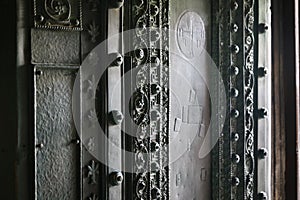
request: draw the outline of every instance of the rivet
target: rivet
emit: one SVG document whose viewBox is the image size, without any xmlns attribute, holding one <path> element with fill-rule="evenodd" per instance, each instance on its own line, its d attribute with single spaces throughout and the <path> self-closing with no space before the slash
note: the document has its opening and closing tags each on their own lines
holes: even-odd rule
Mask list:
<svg viewBox="0 0 300 200">
<path fill-rule="evenodd" d="M 239 140 L 239 134 L 237 133 L 232 133 L 232 140 L 236 142 Z"/>
<path fill-rule="evenodd" d="M 155 199 L 157 199 L 161 197 L 161 191 L 157 188 L 156 187 L 152 189 L 151 192 L 151 197 Z"/>
<path fill-rule="evenodd" d="M 123 174 L 120 172 L 111 172 L 109 176 L 111 185 L 115 186 L 120 185 L 123 181 L 124 177 L 123 179 Z"/>
<path fill-rule="evenodd" d="M 266 67 L 259 67 L 258 70 L 258 76 L 261 77 L 265 77 L 267 75 L 267 71 L 268 71 Z"/>
<path fill-rule="evenodd" d="M 42 149 L 44 146 L 44 144 L 42 143 L 38 144 L 37 143 L 36 147 Z"/>
<path fill-rule="evenodd" d="M 112 0 L 110 1 L 111 3 L 111 8 L 117 9 L 122 7 L 124 3 L 124 0 Z"/>
<path fill-rule="evenodd" d="M 258 118 L 266 118 L 268 114 L 268 112 L 266 108 L 261 108 L 259 109 L 258 110 Z"/>
<path fill-rule="evenodd" d="M 234 24 L 231 25 L 231 29 L 233 32 L 237 32 L 238 30 L 238 25 L 234 23 Z"/>
<path fill-rule="evenodd" d="M 235 66 L 231 66 L 230 69 L 231 76 L 232 75 L 238 75 L 239 73 L 239 68 Z"/>
<path fill-rule="evenodd" d="M 231 117 L 238 118 L 239 116 L 239 111 L 235 109 L 234 109 L 232 110 L 231 111 Z"/>
<path fill-rule="evenodd" d="M 263 159 L 265 159 L 267 157 L 268 153 L 267 149 L 263 148 L 260 148 L 258 151 L 258 158 Z"/>
<path fill-rule="evenodd" d="M 156 142 L 151 142 L 151 151 L 154 152 L 159 150 L 160 148 L 159 144 Z"/>
<path fill-rule="evenodd" d="M 238 186 L 240 182 L 239 178 L 237 177 L 233 177 L 232 180 L 232 185 L 234 186 Z"/>
<path fill-rule="evenodd" d="M 113 123 L 111 124 L 117 125 L 121 124 L 124 118 L 123 114 L 119 111 L 118 110 L 114 110 L 110 112 L 109 115 L 110 121 Z"/>
<path fill-rule="evenodd" d="M 36 72 L 35 70 L 35 75 L 41 76 L 42 74 L 43 76 L 43 72 L 41 70 L 37 70 Z"/>
<path fill-rule="evenodd" d="M 239 93 L 239 91 L 235 88 L 231 88 L 230 92 L 232 97 L 238 97 Z"/>
<path fill-rule="evenodd" d="M 260 23 L 258 26 L 258 29 L 259 33 L 265 33 L 268 29 L 268 25 L 264 23 Z"/>
<path fill-rule="evenodd" d="M 233 3 L 232 1 L 231 8 L 233 10 L 237 10 L 239 6 L 237 2 L 235 0 Z"/>
<path fill-rule="evenodd" d="M 36 22 L 40 23 L 44 21 L 44 17 L 41 15 L 36 15 L 35 18 Z"/>
<path fill-rule="evenodd" d="M 160 169 L 160 167 L 158 163 L 157 162 L 153 162 L 152 164 L 151 162 L 151 171 L 156 171 Z"/>
<path fill-rule="evenodd" d="M 143 50 L 142 49 L 138 49 L 136 50 L 135 51 L 135 55 L 136 55 L 138 59 L 143 59 L 145 55 Z"/>
<path fill-rule="evenodd" d="M 238 54 L 239 52 L 239 47 L 236 45 L 232 45 L 231 48 L 231 52 L 235 54 Z"/>
<path fill-rule="evenodd" d="M 71 19 L 71 21 L 70 21 L 73 26 L 78 26 L 80 23 L 78 19 Z"/>
<path fill-rule="evenodd" d="M 159 85 L 155 84 L 151 84 L 151 94 L 154 95 L 158 94 L 159 93 L 161 89 Z"/>
<path fill-rule="evenodd" d="M 151 121 L 157 121 L 160 117 L 160 113 L 158 111 L 154 110 L 153 109 L 150 113 Z"/>
<path fill-rule="evenodd" d="M 232 157 L 232 162 L 237 164 L 238 163 L 240 162 L 240 156 L 237 154 L 233 154 Z"/>
<path fill-rule="evenodd" d="M 70 143 L 76 144 L 80 144 L 80 140 L 78 139 L 74 139 L 70 141 L 72 142 Z"/>
<path fill-rule="evenodd" d="M 113 60 L 113 61 L 111 65 L 114 66 L 121 66 L 123 63 L 123 56 L 119 53 L 111 53 L 110 56 L 111 60 Z"/>
<path fill-rule="evenodd" d="M 155 65 L 157 68 L 160 64 L 160 59 L 157 57 L 151 57 L 150 59 L 151 63 Z"/>
<path fill-rule="evenodd" d="M 267 196 L 266 192 L 262 191 L 258 193 L 258 199 L 261 200 L 267 200 L 268 197 Z"/>
</svg>

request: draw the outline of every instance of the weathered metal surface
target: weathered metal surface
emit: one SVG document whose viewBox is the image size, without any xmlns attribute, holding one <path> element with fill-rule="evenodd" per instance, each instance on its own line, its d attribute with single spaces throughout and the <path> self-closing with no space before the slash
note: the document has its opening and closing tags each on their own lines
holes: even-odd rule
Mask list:
<svg viewBox="0 0 300 200">
<path fill-rule="evenodd" d="M 80 65 L 80 32 L 70 32 L 56 31 L 46 30 L 32 29 L 31 34 L 31 52 L 32 56 L 31 61 L 35 64 L 55 64 L 64 66 L 69 65 Z"/>
<path fill-rule="evenodd" d="M 81 48 L 82 60 L 85 60 L 84 59 L 91 50 L 101 42 L 105 40 L 107 35 L 107 5 L 108 1 L 90 0 L 85 0 L 82 4 L 82 20 L 81 43 Z M 120 20 L 116 18 L 115 18 L 115 20 Z"/>
<path fill-rule="evenodd" d="M 271 165 L 272 159 L 272 146 L 271 142 L 272 135 L 271 131 L 272 109 L 272 96 L 271 92 L 272 90 L 272 86 L 273 73 L 271 69 L 272 63 L 271 59 L 272 46 L 271 37 L 272 33 L 271 26 L 271 5 L 270 1 L 258 1 L 259 11 L 257 22 L 259 24 L 258 28 L 257 39 L 257 46 L 258 50 L 257 61 L 259 67 L 257 73 L 256 79 L 257 93 L 257 100 L 256 104 L 258 111 L 263 111 L 263 118 L 259 118 L 257 122 L 257 155 L 257 175 L 258 179 L 256 191 L 255 191 L 260 199 L 265 199 L 263 198 L 269 199 L 273 198 L 276 199 L 276 197 L 272 197 Z"/>
<path fill-rule="evenodd" d="M 146 27 L 155 28 L 151 33 L 151 37 L 147 37 L 138 31 L 132 37 L 132 47 L 136 50 L 132 54 L 132 67 L 137 69 L 133 83 L 134 97 L 132 106 L 131 115 L 133 120 L 138 126 L 138 130 L 135 130 L 138 136 L 133 141 L 133 152 L 136 154 L 134 170 L 135 173 L 132 181 L 135 185 L 133 187 L 133 199 L 169 199 L 169 168 L 167 165 L 169 158 L 168 154 L 169 150 L 168 145 L 169 141 L 169 54 L 168 50 L 169 44 L 168 32 L 169 24 L 169 0 L 158 0 L 160 1 L 149 0 L 141 2 L 134 0 L 129 10 L 130 22 L 130 28 L 136 28 L 142 30 Z M 158 147 L 156 151 L 151 150 L 151 143 Z M 144 153 L 148 154 L 152 152 L 150 159 L 143 155 Z M 164 50 L 155 49 L 163 45 Z M 158 90 L 152 90 L 152 88 L 158 88 Z"/>
<path fill-rule="evenodd" d="M 218 49 L 218 55 L 214 56 L 222 74 L 226 90 L 228 103 L 227 106 L 228 112 L 224 127 L 218 145 L 214 151 L 214 158 L 219 160 L 216 166 L 213 166 L 213 183 L 213 190 L 217 193 L 212 197 L 215 199 L 252 199 L 256 197 L 257 178 L 256 177 L 256 160 L 255 155 L 257 142 L 256 137 L 257 130 L 256 127 L 256 118 L 254 114 L 255 110 L 256 102 L 255 78 L 254 73 L 257 67 L 255 60 L 257 53 L 255 46 L 257 38 L 254 33 L 254 29 L 256 22 L 255 18 L 257 13 L 256 1 L 251 0 L 247 1 L 242 1 L 234 1 L 230 4 L 226 1 L 219 1 L 219 3 L 214 3 L 214 11 L 219 14 L 215 20 L 214 25 L 214 29 L 218 35 L 213 39 L 219 43 L 214 42 L 214 48 Z M 216 164 L 215 160 L 212 164 Z"/>
<path fill-rule="evenodd" d="M 34 24 L 36 28 L 52 29 L 63 30 L 81 30 L 81 0 L 34 0 Z"/>
<path fill-rule="evenodd" d="M 210 119 L 210 99 L 208 89 L 205 81 L 209 75 L 208 66 L 208 59 L 203 59 L 202 66 L 194 60 L 205 53 L 211 51 L 210 41 L 211 37 L 211 1 L 201 1 L 189 0 L 184 2 L 175 0 L 170 2 L 170 28 L 177 31 L 174 40 L 171 36 L 170 43 L 170 64 L 170 87 L 172 94 L 170 101 L 170 150 L 169 155 L 172 162 L 170 165 L 170 195 L 169 199 L 176 199 L 180 200 L 187 199 L 199 200 L 204 199 L 211 199 L 211 154 L 201 159 L 199 157 L 199 151 L 207 133 L 206 127 L 209 127 Z"/>
<path fill-rule="evenodd" d="M 53 69 L 37 66 L 35 69 L 36 73 L 35 78 L 35 199 L 80 199 L 80 193 L 79 189 L 81 180 L 79 172 L 80 166 L 80 142 L 77 142 L 78 135 L 74 126 L 72 115 L 72 89 L 77 70 L 61 69 Z"/>
</svg>

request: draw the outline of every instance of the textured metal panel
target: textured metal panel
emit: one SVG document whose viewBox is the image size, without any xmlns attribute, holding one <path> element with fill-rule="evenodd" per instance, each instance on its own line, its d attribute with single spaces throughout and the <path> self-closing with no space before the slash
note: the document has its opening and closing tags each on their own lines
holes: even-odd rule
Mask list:
<svg viewBox="0 0 300 200">
<path fill-rule="evenodd" d="M 34 0 L 34 24 L 36 28 L 56 29 L 63 30 L 81 30 L 81 0 Z"/>
<path fill-rule="evenodd" d="M 217 3 L 214 3 L 213 11 L 219 13 L 215 20 L 213 29 L 217 32 L 213 42 L 215 50 L 219 55 L 212 55 L 216 60 L 220 70 L 225 86 L 227 97 L 227 114 L 226 119 L 218 145 L 214 150 L 213 183 L 213 199 L 251 199 L 256 198 L 255 190 L 257 186 L 256 171 L 256 163 L 257 161 L 255 157 L 256 139 L 257 132 L 256 125 L 255 109 L 257 102 L 256 96 L 257 92 L 255 88 L 255 71 L 257 67 L 255 60 L 257 53 L 255 46 L 257 39 L 255 34 L 255 30 L 257 11 L 256 1 L 252 0 L 245 1 L 239 0 L 233 1 L 229 4 L 227 0 L 221 0 Z"/>
<path fill-rule="evenodd" d="M 82 29 L 83 29 L 81 33 L 81 48 L 82 60 L 86 57 L 89 52 L 101 42 L 106 39 L 107 31 L 107 8 L 106 4 L 110 1 L 104 2 L 106 1 L 92 0 L 85 0 L 83 4 L 82 5 Z M 119 20 L 119 18 L 115 18 L 115 20 Z"/>
<path fill-rule="evenodd" d="M 79 199 L 80 177 L 78 173 L 80 166 L 80 160 L 79 145 L 75 142 L 78 137 L 73 123 L 72 112 L 72 92 L 73 84 L 76 74 L 76 70 L 58 69 L 49 69 L 42 67 L 36 67 L 35 86 L 35 142 L 36 146 L 35 151 L 35 198 L 40 200 L 45 199 L 71 199 L 69 200 Z"/>
<path fill-rule="evenodd" d="M 108 166 L 114 166 L 119 168 L 117 169 L 108 169 L 109 175 L 117 170 L 120 171 L 122 168 L 122 150 L 121 152 L 122 144 L 122 139 L 121 124 L 114 124 L 110 123 L 108 127 L 108 137 L 112 144 L 108 145 Z M 108 74 L 108 112 L 115 110 L 121 111 L 122 108 L 121 103 L 121 87 L 120 83 L 121 75 L 121 66 L 115 66 L 107 68 Z M 122 199 L 122 191 L 120 185 L 113 185 L 111 184 L 109 188 L 108 195 L 110 200 L 118 199 Z M 112 181 L 110 176 L 110 182 Z"/>
<path fill-rule="evenodd" d="M 152 37 L 142 36 L 137 30 L 132 37 L 132 45 L 137 53 L 133 53 L 132 66 L 137 69 L 136 80 L 133 81 L 135 93 L 132 102 L 139 102 L 132 105 L 131 115 L 134 122 L 139 126 L 138 131 L 139 137 L 134 138 L 132 148 L 136 156 L 134 169 L 135 173 L 132 182 L 134 183 L 133 188 L 133 199 L 169 199 L 169 167 L 165 165 L 169 162 L 169 93 L 169 52 L 167 51 L 169 47 L 169 0 L 147 0 L 142 2 L 138 0 L 133 0 L 129 13 L 130 21 L 130 28 L 136 28 L 142 30 L 146 27 L 155 28 L 150 32 Z M 153 152 L 149 159 L 142 155 L 146 152 Z M 156 48 L 163 46 L 166 50 L 160 50 Z M 157 146 L 156 150 L 151 149 L 151 146 Z M 151 87 L 156 89 L 151 91 Z"/>
<path fill-rule="evenodd" d="M 195 60 L 205 50 L 209 52 L 211 48 L 210 45 L 211 34 L 210 30 L 211 22 L 211 1 L 207 0 L 204 1 L 190 0 L 183 2 L 179 0 L 172 0 L 170 10 L 170 26 L 171 30 L 177 30 L 177 38 L 170 38 L 170 52 L 174 52 L 170 56 L 171 69 L 170 76 L 170 86 L 172 93 L 170 111 L 170 160 L 174 161 L 170 166 L 170 195 L 169 199 L 180 200 L 204 200 L 211 199 L 211 158 L 210 154 L 201 160 L 199 157 L 199 151 L 203 143 L 206 132 L 205 127 L 209 127 L 210 117 L 210 104 L 209 93 L 205 82 L 202 77 L 206 80 L 209 75 L 209 71 L 204 70 L 208 60 L 203 59 L 203 66 L 199 65 Z M 181 119 L 180 128 L 177 124 L 178 119 Z M 193 45 L 196 40 L 197 46 Z"/>
<path fill-rule="evenodd" d="M 31 45 L 32 63 L 43 64 L 48 64 L 71 65 L 80 65 L 80 32 L 68 32 L 56 31 L 44 30 L 32 29 L 31 34 Z"/>
<path fill-rule="evenodd" d="M 271 92 L 272 76 L 272 58 L 271 54 L 272 50 L 271 43 L 272 45 L 271 38 L 272 33 L 271 26 L 271 11 L 270 7 L 271 2 L 268 0 L 263 1 L 258 1 L 259 10 L 258 19 L 258 23 L 266 26 L 269 29 L 261 31 L 258 35 L 258 56 L 257 60 L 258 64 L 260 70 L 266 70 L 267 73 L 259 71 L 257 73 L 257 109 L 265 108 L 267 112 L 267 116 L 258 120 L 257 125 L 257 151 L 265 149 L 268 154 L 261 156 L 258 151 L 257 176 L 258 177 L 257 184 L 257 193 L 265 192 L 269 200 L 272 196 L 271 171 L 271 167 L 272 157 L 271 152 L 274 152 L 270 149 L 272 148 L 271 141 L 272 136 L 271 131 L 271 125 L 272 115 L 271 117 L 272 109 L 272 96 Z"/>
</svg>

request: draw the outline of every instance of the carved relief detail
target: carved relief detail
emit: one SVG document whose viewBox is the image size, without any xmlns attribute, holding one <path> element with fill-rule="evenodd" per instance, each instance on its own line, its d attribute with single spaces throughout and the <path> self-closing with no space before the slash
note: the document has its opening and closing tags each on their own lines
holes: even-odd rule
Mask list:
<svg viewBox="0 0 300 200">
<path fill-rule="evenodd" d="M 90 165 L 87 166 L 88 172 L 88 178 L 90 178 L 90 182 L 88 183 L 95 185 L 93 184 L 97 184 L 97 177 L 99 173 L 99 164 L 93 160 L 92 160 L 90 164 Z"/>
<path fill-rule="evenodd" d="M 168 130 L 169 96 L 169 55 L 168 51 L 169 43 L 168 39 L 169 35 L 168 31 L 164 31 L 169 27 L 168 15 L 169 16 L 169 0 L 160 0 L 156 1 L 152 0 L 136 0 L 133 4 L 133 16 L 132 23 L 135 24 L 136 31 L 133 37 L 133 46 L 135 50 L 133 54 L 133 66 L 137 68 L 136 79 L 136 91 L 131 100 L 133 108 L 131 114 L 134 121 L 138 126 L 137 134 L 134 143 L 134 148 L 136 163 L 135 169 L 136 173 L 134 182 L 136 182 L 135 193 L 135 199 L 168 199 L 169 176 L 167 164 L 168 162 L 168 146 L 169 134 Z M 165 46 L 165 50 L 155 48 L 160 46 Z M 145 153 L 151 153 L 151 156 L 145 157 Z"/>
<path fill-rule="evenodd" d="M 34 23 L 36 28 L 56 29 L 67 30 L 81 30 L 81 20 L 82 22 L 81 15 L 81 0 L 34 0 Z"/>
</svg>

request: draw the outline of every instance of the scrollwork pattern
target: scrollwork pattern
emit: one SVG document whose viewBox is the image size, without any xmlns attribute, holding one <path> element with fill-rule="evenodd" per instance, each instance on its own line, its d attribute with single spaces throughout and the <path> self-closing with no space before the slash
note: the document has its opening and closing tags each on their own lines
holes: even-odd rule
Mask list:
<svg viewBox="0 0 300 200">
<path fill-rule="evenodd" d="M 245 76 L 244 80 L 245 80 L 244 86 L 245 100 L 245 133 L 244 131 L 245 137 L 245 161 L 244 165 L 245 165 L 244 173 L 246 182 L 245 189 L 246 193 L 245 195 L 245 199 L 253 199 L 254 195 L 254 168 L 255 164 L 254 153 L 254 96 L 254 79 L 255 81 L 254 74 L 254 34 L 253 30 L 254 26 L 254 0 L 246 0 L 244 4 L 246 22 L 245 23 L 245 55 L 245 73 L 244 71 Z"/>
<path fill-rule="evenodd" d="M 163 28 L 168 28 L 168 20 L 169 0 L 135 0 L 133 6 L 133 18 L 132 22 L 136 29 L 133 41 L 133 45 L 136 50 L 133 54 L 133 66 L 137 68 L 136 79 L 136 91 L 131 100 L 131 104 L 133 107 L 131 115 L 134 122 L 138 125 L 137 136 L 134 143 L 136 166 L 135 165 L 136 173 L 135 180 L 136 184 L 135 195 L 135 199 L 168 199 L 168 182 L 169 178 L 168 171 L 168 167 L 164 167 L 168 161 L 168 129 L 169 93 L 168 89 L 169 85 L 169 56 L 168 49 L 169 43 L 168 39 L 169 35 Z M 143 156 L 145 152 L 152 152 L 148 159 Z M 156 49 L 162 45 L 166 46 L 166 50 Z M 144 169 L 149 169 L 147 173 Z"/>
</svg>

